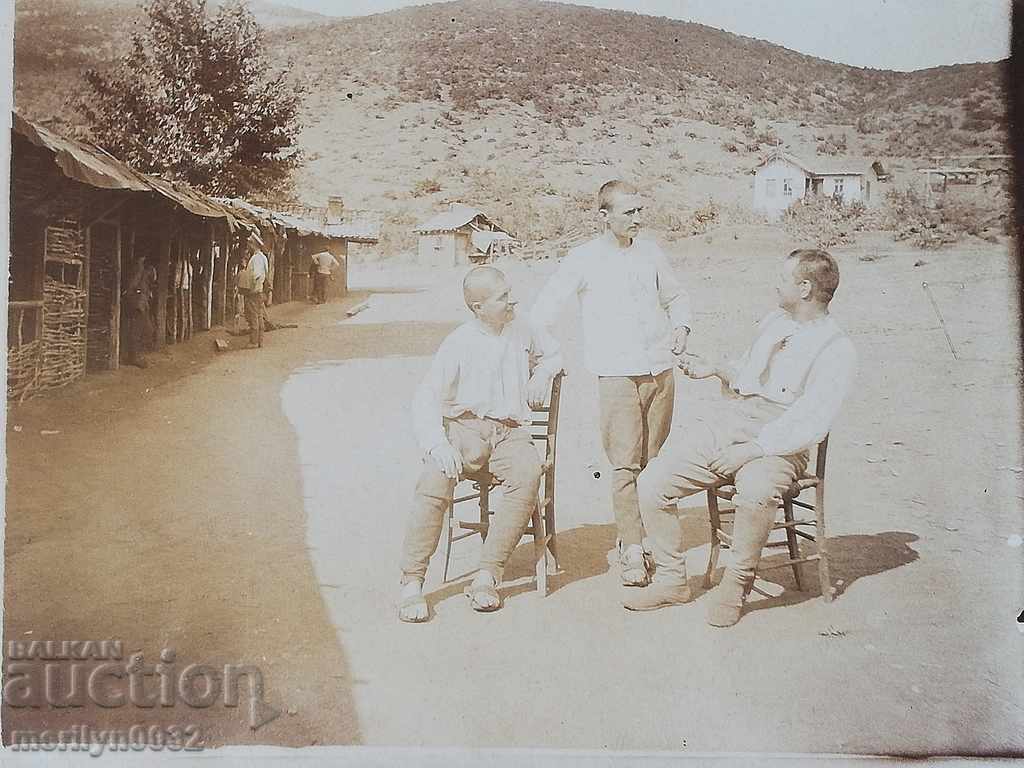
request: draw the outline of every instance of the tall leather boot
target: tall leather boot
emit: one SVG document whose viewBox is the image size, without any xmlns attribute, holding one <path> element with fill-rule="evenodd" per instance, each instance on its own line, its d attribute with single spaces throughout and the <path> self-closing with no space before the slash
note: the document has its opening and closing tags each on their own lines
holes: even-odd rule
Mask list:
<svg viewBox="0 0 1024 768">
<path fill-rule="evenodd" d="M 726 569 L 719 585 L 708 594 L 707 623 L 717 627 L 733 626 L 740 618 L 745 600 L 751 589 L 762 550 L 768 539 L 776 514 L 775 505 L 770 502 L 764 505 L 737 507 L 732 542 L 733 564 Z"/>
</svg>

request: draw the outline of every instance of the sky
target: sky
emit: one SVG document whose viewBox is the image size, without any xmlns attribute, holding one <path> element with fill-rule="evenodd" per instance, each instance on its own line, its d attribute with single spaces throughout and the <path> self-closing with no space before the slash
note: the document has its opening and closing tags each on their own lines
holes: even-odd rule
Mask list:
<svg viewBox="0 0 1024 768">
<path fill-rule="evenodd" d="M 999 60 L 1008 56 L 1010 0 L 586 0 L 562 0 L 576 4 L 633 11 L 645 14 L 692 21 L 747 36 L 766 40 L 809 55 L 856 66 L 907 71 L 949 64 Z M 425 0 L 273 0 L 277 3 L 334 16 L 351 16 L 376 13 L 414 4 L 424 4 Z"/>
</svg>

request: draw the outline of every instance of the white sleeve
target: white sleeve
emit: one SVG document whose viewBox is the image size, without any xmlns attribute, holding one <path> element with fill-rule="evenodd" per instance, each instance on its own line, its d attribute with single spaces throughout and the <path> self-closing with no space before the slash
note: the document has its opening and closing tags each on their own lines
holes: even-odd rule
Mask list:
<svg viewBox="0 0 1024 768">
<path fill-rule="evenodd" d="M 412 403 L 412 415 L 414 434 L 418 444 L 425 454 L 447 441 L 443 420 L 443 403 L 450 398 L 458 375 L 458 360 L 453 346 L 446 339 L 438 350 L 433 359 L 428 373 L 416 390 Z"/>
<path fill-rule="evenodd" d="M 557 270 L 548 281 L 535 301 L 530 313 L 530 321 L 537 329 L 546 330 L 552 326 L 563 308 L 566 300 L 574 293 L 578 292 L 582 284 L 582 271 L 579 266 L 578 259 L 571 254 L 562 261 Z"/>
<path fill-rule="evenodd" d="M 688 294 L 676 277 L 663 251 L 655 245 L 656 252 L 655 257 L 659 298 L 662 307 L 667 311 L 673 328 L 691 327 L 692 319 L 691 301 Z"/>
</svg>

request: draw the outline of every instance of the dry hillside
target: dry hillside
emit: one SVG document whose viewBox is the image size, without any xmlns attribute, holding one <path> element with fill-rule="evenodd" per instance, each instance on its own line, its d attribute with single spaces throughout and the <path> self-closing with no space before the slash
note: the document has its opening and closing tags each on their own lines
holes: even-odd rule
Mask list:
<svg viewBox="0 0 1024 768">
<path fill-rule="evenodd" d="M 312 203 L 339 192 L 355 207 L 374 207 L 389 213 L 388 249 L 410 246 L 409 226 L 447 201 L 458 198 L 484 207 L 502 223 L 526 239 L 570 237 L 587 227 L 593 189 L 613 174 L 638 178 L 656 194 L 651 223 L 671 237 L 701 232 L 710 220 L 749 220 L 750 171 L 766 148 L 780 144 L 811 161 L 817 158 L 860 167 L 879 157 L 904 181 L 928 154 L 1001 151 L 1005 143 L 1001 63 L 959 65 L 903 74 L 849 67 L 696 24 L 634 14 L 528 0 L 460 0 L 359 18 L 331 19 L 262 3 L 253 7 L 266 26 L 271 55 L 307 88 L 301 141 L 308 161 L 296 179 L 293 194 Z M 33 0 L 16 4 L 16 106 L 29 117 L 55 120 L 61 130 L 75 131 L 77 118 L 66 106 L 67 97 L 81 88 L 81 68 L 101 65 L 116 54 L 139 10 L 130 0 Z"/>
</svg>

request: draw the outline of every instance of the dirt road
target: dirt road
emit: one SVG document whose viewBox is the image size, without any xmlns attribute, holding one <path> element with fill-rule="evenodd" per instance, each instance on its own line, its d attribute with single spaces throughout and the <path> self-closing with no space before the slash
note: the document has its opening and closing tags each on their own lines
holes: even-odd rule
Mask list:
<svg viewBox="0 0 1024 768">
<path fill-rule="evenodd" d="M 343 305 L 281 307 L 271 311 L 302 326 L 269 334 L 266 349 L 212 357 L 207 336 L 145 372 L 130 370 L 12 410 L 9 420 L 6 637 L 121 637 L 153 658 L 167 644 L 183 659 L 213 664 L 247 660 L 264 669 L 268 703 L 286 713 L 253 733 L 240 709 L 172 710 L 165 718 L 199 715 L 213 743 L 513 746 L 710 751 L 985 753 L 1023 750 L 1020 658 L 1022 462 L 1015 310 L 1005 247 L 920 254 L 887 245 L 865 262 L 866 248 L 837 251 L 844 277 L 832 309 L 856 342 L 862 362 L 858 383 L 829 444 L 829 524 L 838 599 L 830 605 L 799 591 L 782 569 L 770 575 L 786 590 L 781 597 L 759 601 L 734 629 L 714 630 L 703 622 L 703 602 L 640 616 L 622 611 L 616 574 L 607 570 L 614 532 L 599 442 L 594 381 L 582 370 L 574 312 L 563 316 L 568 368 L 560 446 L 558 529 L 563 571 L 543 601 L 533 593 L 526 545 L 513 557 L 505 609 L 491 616 L 474 615 L 461 593 L 463 579 L 441 586 L 436 562 L 427 580 L 435 619 L 423 626 L 402 626 L 395 620 L 396 561 L 418 458 L 409 436 L 407 403 L 441 337 L 465 316 L 456 271 L 355 266 L 352 284 L 374 294 L 369 309 L 346 320 Z M 768 229 L 687 242 L 674 260 L 697 305 L 693 349 L 738 349 L 773 300 L 769 281 L 787 244 Z M 698 586 L 708 550 L 706 514 L 695 499 L 686 520 L 692 585 Z M 679 379 L 676 427 L 718 394 L 716 386 Z M 39 722 L 82 722 L 81 712 L 7 708 L 7 729 Z M 518 297 L 526 307 L 553 264 L 509 266 Z M 140 717 L 128 708 L 93 713 L 98 722 L 135 722 Z M 477 544 L 458 544 L 456 572 L 472 569 Z M 928 282 L 947 326 L 955 358 L 921 282 Z"/>
</svg>

